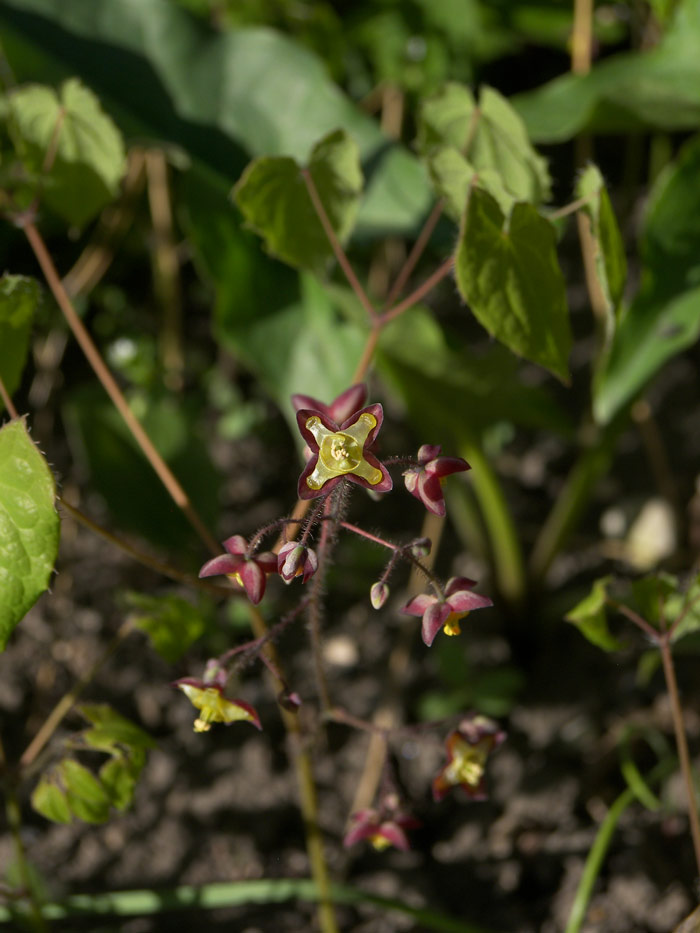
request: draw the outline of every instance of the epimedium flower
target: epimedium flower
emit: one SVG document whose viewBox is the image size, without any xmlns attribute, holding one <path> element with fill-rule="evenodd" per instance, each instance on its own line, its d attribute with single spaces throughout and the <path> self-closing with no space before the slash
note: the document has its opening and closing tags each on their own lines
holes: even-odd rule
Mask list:
<svg viewBox="0 0 700 933">
<path fill-rule="evenodd" d="M 253 707 L 241 700 L 224 697 L 223 688 L 220 684 L 189 678 L 181 678 L 172 684 L 183 692 L 200 714 L 194 723 L 194 731 L 201 732 L 209 731 L 213 722 L 223 722 L 227 724 L 236 721 L 248 721 L 258 729 L 262 729 L 257 712 Z"/>
<path fill-rule="evenodd" d="M 288 542 L 281 547 L 277 557 L 277 569 L 285 583 L 290 583 L 296 576 L 302 576 L 302 582 L 306 583 L 311 576 L 315 573 L 318 567 L 318 559 L 315 551 L 296 542 Z"/>
<path fill-rule="evenodd" d="M 327 493 L 345 478 L 376 492 L 388 492 L 393 484 L 387 469 L 370 451 L 383 422 L 383 412 L 381 404 L 374 404 L 357 411 L 339 425 L 319 410 L 302 409 L 297 412 L 297 420 L 300 431 L 310 450 L 311 455 L 299 479 L 298 494 L 300 499 L 311 499 Z"/>
<path fill-rule="evenodd" d="M 445 515 L 445 504 L 442 488 L 444 477 L 454 473 L 470 470 L 470 465 L 462 458 L 439 456 L 441 449 L 441 445 L 422 445 L 418 452 L 418 464 L 404 472 L 404 480 L 407 490 L 424 504 L 428 510 L 440 516 Z"/>
<path fill-rule="evenodd" d="M 376 849 L 380 851 L 392 845 L 403 851 L 409 851 L 410 845 L 405 830 L 416 828 L 422 825 L 419 821 L 400 811 L 388 811 L 384 809 L 379 810 L 368 808 L 352 814 L 350 818 L 352 825 L 343 840 L 343 846 L 349 847 L 362 840 L 367 840 Z"/>
<path fill-rule="evenodd" d="M 433 797 L 437 801 L 442 800 L 452 787 L 460 786 L 472 800 L 483 800 L 487 798 L 485 786 L 485 767 L 489 754 L 505 740 L 505 734 L 492 719 L 482 716 L 476 716 L 462 720 L 457 729 L 449 734 L 446 741 L 447 755 L 447 763 L 432 782 Z"/>
<path fill-rule="evenodd" d="M 277 555 L 271 552 L 265 552 L 253 555 L 248 554 L 248 542 L 240 535 L 234 535 L 222 543 L 227 553 L 214 558 L 206 563 L 199 571 L 200 578 L 218 575 L 227 575 L 244 588 L 252 603 L 258 604 L 264 595 L 266 584 L 266 574 L 277 572 L 278 560 Z"/>
<path fill-rule="evenodd" d="M 441 627 L 448 636 L 460 635 L 461 631 L 459 622 L 473 610 L 493 606 L 492 600 L 471 591 L 476 582 L 463 577 L 453 577 L 448 582 L 444 591 L 444 597 L 422 594 L 415 597 L 402 609 L 403 613 L 415 616 L 422 616 L 422 639 L 427 646 L 431 645 Z"/>
</svg>

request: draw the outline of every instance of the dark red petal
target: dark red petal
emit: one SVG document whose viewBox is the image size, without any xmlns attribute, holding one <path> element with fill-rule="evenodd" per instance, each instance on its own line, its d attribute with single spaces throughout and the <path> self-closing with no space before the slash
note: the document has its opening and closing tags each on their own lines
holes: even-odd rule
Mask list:
<svg viewBox="0 0 700 933">
<path fill-rule="evenodd" d="M 393 487 L 393 481 L 386 466 L 382 463 L 371 453 L 365 447 L 363 454 L 364 459 L 373 467 L 381 471 L 383 479 L 377 484 L 371 484 L 359 477 L 353 474 L 346 474 L 347 478 L 355 481 L 377 492 L 389 492 Z"/>
<path fill-rule="evenodd" d="M 439 478 L 422 473 L 418 479 L 418 496 L 429 511 L 441 516 L 445 515 L 445 502 Z"/>
<path fill-rule="evenodd" d="M 264 596 L 266 580 L 264 573 L 253 559 L 244 563 L 238 571 L 244 586 L 246 593 L 253 604 L 258 604 Z"/>
<path fill-rule="evenodd" d="M 263 571 L 263 572 L 268 574 L 277 572 L 278 556 L 271 552 L 267 551 L 255 555 L 253 559 Z"/>
<path fill-rule="evenodd" d="M 212 559 L 203 565 L 199 572 L 200 578 L 218 575 L 236 573 L 244 561 L 239 557 L 227 554 L 224 554 Z"/>
<path fill-rule="evenodd" d="M 348 831 L 344 837 L 343 842 L 343 847 L 350 847 L 358 842 L 367 838 L 377 832 L 377 826 L 366 823 L 359 823 Z"/>
<path fill-rule="evenodd" d="M 425 464 L 437 458 L 441 451 L 441 445 L 433 445 L 425 444 L 420 447 L 418 453 L 418 460 L 420 464 Z"/>
<path fill-rule="evenodd" d="M 328 415 L 336 422 L 340 424 L 348 419 L 363 406 L 366 400 L 367 392 L 367 387 L 363 382 L 352 386 L 339 395 L 328 407 Z"/>
<path fill-rule="evenodd" d="M 433 797 L 436 802 L 440 802 L 449 792 L 452 786 L 445 778 L 446 765 L 434 779 L 432 783 L 432 789 Z"/>
<path fill-rule="evenodd" d="M 427 609 L 423 615 L 422 632 L 422 639 L 427 646 L 431 646 L 437 634 L 450 614 L 450 608 L 447 604 L 436 602 Z"/>
<path fill-rule="evenodd" d="M 447 582 L 445 590 L 446 595 L 449 596 L 460 590 L 472 589 L 476 584 L 478 582 L 465 577 L 452 577 Z"/>
<path fill-rule="evenodd" d="M 318 570 L 318 558 L 315 551 L 312 549 L 308 549 L 303 565 L 303 571 L 302 582 L 306 583 L 310 577 Z"/>
<path fill-rule="evenodd" d="M 365 450 L 371 448 L 382 425 L 383 421 L 383 409 L 381 403 L 376 403 L 365 407 L 355 412 L 341 424 L 340 428 L 335 428 L 336 431 L 344 429 L 356 423 L 360 416 L 365 413 L 373 415 L 377 422 L 368 435 L 364 446 Z"/>
<path fill-rule="evenodd" d="M 316 450 L 307 462 L 299 478 L 298 485 L 298 498 L 303 499 L 309 499 L 318 497 L 324 493 L 324 487 L 318 490 L 312 490 L 306 482 L 307 477 L 312 474 L 318 461 L 318 446 Z"/>
<path fill-rule="evenodd" d="M 230 702 L 243 709 L 252 717 L 250 720 L 243 720 L 248 721 L 262 732 L 262 728 L 258 713 L 253 706 L 239 699 L 231 699 Z M 231 723 L 227 723 L 229 726 Z"/>
<path fill-rule="evenodd" d="M 399 825 L 391 821 L 387 821 L 380 825 L 375 834 L 384 838 L 401 851 L 410 851 L 410 845 L 407 837 Z"/>
<path fill-rule="evenodd" d="M 454 593 L 447 598 L 447 603 L 453 611 L 460 613 L 493 606 L 492 599 L 473 592 L 469 590 L 461 590 Z"/>
<path fill-rule="evenodd" d="M 422 616 L 431 605 L 437 602 L 437 597 L 427 594 L 419 594 L 410 601 L 400 612 L 415 616 Z"/>
<path fill-rule="evenodd" d="M 458 472 L 463 472 L 472 468 L 463 458 L 440 457 L 427 464 L 425 468 L 426 473 L 440 477 L 446 476 Z"/>
<path fill-rule="evenodd" d="M 296 412 L 297 422 L 300 432 L 313 454 L 318 452 L 318 444 L 314 436 L 306 427 L 306 423 L 310 417 L 314 416 L 318 417 L 323 425 L 332 433 L 336 433 L 340 430 L 337 424 L 323 412 L 317 409 L 302 409 Z"/>
<path fill-rule="evenodd" d="M 330 417 L 331 417 L 330 411 L 328 406 L 318 400 L 306 395 L 300 394 L 292 394 L 291 399 L 295 411 L 306 409 L 318 410 Z"/>
<path fill-rule="evenodd" d="M 240 535 L 234 535 L 223 541 L 223 546 L 228 553 L 234 555 L 244 555 L 248 546 L 246 539 Z"/>
</svg>

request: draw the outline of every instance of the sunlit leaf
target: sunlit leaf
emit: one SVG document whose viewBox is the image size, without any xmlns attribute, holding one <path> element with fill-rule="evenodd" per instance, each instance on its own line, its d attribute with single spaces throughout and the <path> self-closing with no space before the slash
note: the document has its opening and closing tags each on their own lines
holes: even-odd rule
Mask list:
<svg viewBox="0 0 700 933">
<path fill-rule="evenodd" d="M 20 156 L 30 170 L 39 176 L 39 193 L 46 203 L 70 223 L 83 225 L 116 196 L 125 168 L 125 151 L 121 134 L 113 122 L 103 111 L 96 96 L 76 79 L 68 79 L 58 93 L 49 87 L 35 84 L 12 89 L 9 96 L 10 111 L 8 126 Z M 51 167 L 46 171 L 47 156 Z"/>
<path fill-rule="evenodd" d="M 614 333 L 616 317 L 622 297 L 627 275 L 627 266 L 623 241 L 601 173 L 597 166 L 590 164 L 579 178 L 576 188 L 576 197 L 588 199 L 581 209 L 589 219 L 591 233 L 595 250 L 595 268 L 597 280 L 605 302 L 606 318 L 606 346 L 611 341 Z"/>
<path fill-rule="evenodd" d="M 564 279 L 557 258 L 553 228 L 531 204 L 517 203 L 507 221 L 495 200 L 486 192 L 474 187 L 470 196 L 456 255 L 455 270 L 459 291 L 483 327 L 515 353 L 547 368 L 564 381 L 569 380 L 568 359 L 571 343 Z"/>
<path fill-rule="evenodd" d="M 265 157 L 254 160 L 244 173 L 234 190 L 235 200 L 250 227 L 262 236 L 269 252 L 292 265 L 322 273 L 334 253 L 312 201 L 300 166 L 290 157 Z M 314 146 L 309 160 L 308 171 L 333 229 L 341 244 L 347 240 L 356 218 L 363 183 L 357 144 L 341 129 L 330 134 Z"/>
<path fill-rule="evenodd" d="M 72 814 L 64 792 L 50 775 L 42 775 L 37 785 L 31 795 L 31 804 L 34 810 L 51 821 L 59 823 L 70 823 L 72 819 Z"/>
<path fill-rule="evenodd" d="M 532 147 L 521 119 L 504 97 L 490 87 L 481 87 L 478 105 L 468 87 L 450 82 L 435 94 L 425 99 L 420 106 L 418 121 L 418 145 L 423 155 L 428 157 L 432 176 L 438 183 L 438 190 L 447 197 L 451 205 L 459 204 L 465 173 L 477 173 L 482 184 L 490 190 L 506 211 L 514 200 L 525 200 L 537 204 L 548 199 L 551 185 L 546 162 Z M 438 156 L 445 148 L 450 155 Z"/>
<path fill-rule="evenodd" d="M 58 550 L 59 530 L 59 519 L 54 506 L 55 490 L 53 477 L 44 458 L 30 438 L 24 421 L 17 420 L 0 427 L 0 648 L 4 648 L 15 627 L 48 586 Z"/>
</svg>

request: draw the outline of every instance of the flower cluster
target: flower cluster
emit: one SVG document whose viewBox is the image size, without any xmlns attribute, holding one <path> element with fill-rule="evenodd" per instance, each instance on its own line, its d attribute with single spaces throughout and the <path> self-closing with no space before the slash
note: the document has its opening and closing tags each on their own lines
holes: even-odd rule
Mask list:
<svg viewBox="0 0 700 933">
<path fill-rule="evenodd" d="M 199 572 L 201 577 L 225 575 L 257 605 L 263 598 L 268 575 L 277 574 L 288 584 L 299 577 L 305 585 L 326 564 L 329 521 L 335 533 L 341 528 L 387 548 L 389 556 L 383 572 L 370 589 L 370 602 L 377 611 L 386 605 L 390 594 L 388 579 L 402 560 L 421 570 L 433 591 L 412 597 L 401 612 L 422 618 L 422 640 L 430 647 L 441 629 L 449 636 L 460 635 L 460 622 L 472 611 L 493 605 L 490 598 L 474 592 L 475 580 L 454 576 L 443 585 L 424 561 L 433 546 L 429 538 L 418 538 L 403 544 L 391 543 L 344 520 L 342 496 L 327 498 L 345 482 L 376 492 L 390 492 L 393 484 L 387 466 L 374 453 L 384 418 L 381 404 L 367 404 L 367 387 L 358 383 L 327 404 L 306 395 L 292 396 L 298 427 L 305 444 L 305 464 L 298 481 L 298 495 L 301 500 L 321 499 L 301 518 L 279 518 L 247 539 L 237 533 L 222 543 L 226 552 L 206 562 Z M 318 586 L 297 608 L 276 622 L 265 635 L 243 645 L 236 646 L 208 664 L 202 679 L 184 678 L 174 682 L 198 710 L 194 731 L 207 732 L 215 722 L 246 721 L 261 729 L 257 711 L 244 701 L 225 696 L 229 665 L 236 654 L 242 667 L 255 657 L 266 664 L 282 687 L 277 700 L 286 711 L 296 712 L 301 704 L 300 696 L 290 688 L 262 647 L 302 612 L 321 591 Z M 461 787 L 472 800 L 485 799 L 485 765 L 490 754 L 505 738 L 495 722 L 482 716 L 464 717 L 446 739 L 447 761 L 432 782 L 433 799 L 441 801 L 453 787 Z M 367 840 L 378 851 L 392 845 L 401 850 L 409 849 L 408 831 L 421 825 L 400 804 L 392 776 L 384 774 L 384 792 L 376 804 L 352 814 L 344 846 Z M 406 489 L 436 515 L 446 514 L 442 485 L 447 476 L 471 469 L 465 459 L 442 456 L 439 445 L 422 445 L 416 458 L 390 458 L 387 463 L 409 465 L 403 474 Z M 266 536 L 283 534 L 283 542 L 278 553 L 259 550 Z M 300 528 L 298 540 L 287 540 L 290 525 Z M 319 556 L 309 545 L 320 528 Z"/>
</svg>

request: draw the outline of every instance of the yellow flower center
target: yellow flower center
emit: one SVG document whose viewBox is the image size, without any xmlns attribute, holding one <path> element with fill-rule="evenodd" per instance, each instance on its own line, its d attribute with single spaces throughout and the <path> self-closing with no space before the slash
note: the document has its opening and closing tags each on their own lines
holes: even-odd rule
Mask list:
<svg viewBox="0 0 700 933">
<path fill-rule="evenodd" d="M 459 621 L 470 613 L 468 609 L 467 611 L 460 613 L 453 612 L 449 615 L 444 624 L 443 630 L 446 635 L 453 636 L 461 634 L 461 630 Z"/>
<path fill-rule="evenodd" d="M 391 841 L 384 836 L 377 833 L 372 835 L 367 838 L 371 844 L 376 850 L 381 851 L 385 849 L 391 845 Z"/>
<path fill-rule="evenodd" d="M 382 472 L 368 463 L 364 457 L 363 449 L 369 435 L 377 424 L 377 420 L 370 412 L 365 412 L 351 425 L 340 432 L 332 432 L 326 428 L 318 416 L 310 416 L 304 424 L 314 437 L 319 447 L 318 459 L 314 470 L 306 479 L 307 485 L 314 490 L 321 489 L 326 482 L 335 477 L 351 473 L 364 479 L 371 485 L 377 485 L 383 478 Z"/>
<path fill-rule="evenodd" d="M 474 746 L 462 740 L 456 740 L 452 748 L 453 759 L 445 771 L 445 777 L 449 783 L 454 785 L 464 783 L 474 787 L 478 786 L 483 776 L 489 748 L 488 743 L 481 741 Z"/>
</svg>

